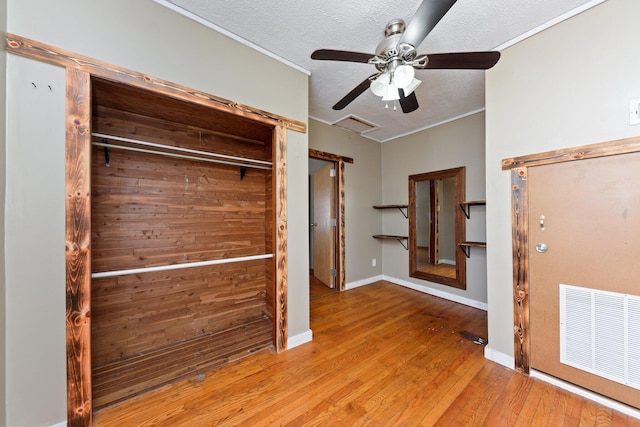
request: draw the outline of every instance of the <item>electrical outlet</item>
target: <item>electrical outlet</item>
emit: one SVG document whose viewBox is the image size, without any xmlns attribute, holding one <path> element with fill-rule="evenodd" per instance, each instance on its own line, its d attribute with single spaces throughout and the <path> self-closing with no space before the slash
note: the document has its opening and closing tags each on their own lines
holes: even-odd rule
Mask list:
<svg viewBox="0 0 640 427">
<path fill-rule="evenodd" d="M 377 263 L 377 261 L 374 257 L 372 260 L 372 267 L 376 267 Z"/>
<path fill-rule="evenodd" d="M 636 100 L 631 100 L 629 103 L 629 111 L 630 117 L 629 121 L 630 125 L 640 124 L 640 99 L 634 99 Z"/>
</svg>

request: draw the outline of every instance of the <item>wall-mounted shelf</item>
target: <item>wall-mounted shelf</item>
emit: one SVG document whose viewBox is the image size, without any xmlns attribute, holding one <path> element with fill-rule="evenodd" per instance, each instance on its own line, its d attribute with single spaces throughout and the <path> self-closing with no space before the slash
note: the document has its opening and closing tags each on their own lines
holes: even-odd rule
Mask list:
<svg viewBox="0 0 640 427">
<path fill-rule="evenodd" d="M 372 237 L 376 239 L 378 239 L 397 240 L 404 248 L 408 250 L 408 245 L 405 244 L 404 240 L 408 240 L 407 236 L 386 235 L 373 235 Z"/>
<path fill-rule="evenodd" d="M 406 217 L 404 218 L 408 218 L 408 205 L 392 204 L 394 205 L 376 205 L 372 207 L 375 209 L 399 209 L 401 213 Z"/>
<path fill-rule="evenodd" d="M 468 201 L 460 202 L 459 205 L 461 209 L 464 213 L 467 219 L 470 219 L 470 207 L 473 206 L 486 205 L 486 201 L 484 200 L 478 200 L 476 201 Z"/>
<path fill-rule="evenodd" d="M 465 254 L 466 258 L 470 258 L 470 248 L 473 247 L 486 248 L 486 242 L 476 242 L 469 241 L 465 242 L 462 242 L 457 245 L 462 249 Z"/>
</svg>

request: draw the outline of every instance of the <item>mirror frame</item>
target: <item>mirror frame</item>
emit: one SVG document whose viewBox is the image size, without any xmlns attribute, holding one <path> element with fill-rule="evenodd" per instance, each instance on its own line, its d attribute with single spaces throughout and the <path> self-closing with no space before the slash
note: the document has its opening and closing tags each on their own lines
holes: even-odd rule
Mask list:
<svg viewBox="0 0 640 427">
<path fill-rule="evenodd" d="M 460 289 L 466 290 L 466 257 L 463 251 L 458 244 L 465 241 L 466 237 L 466 223 L 463 211 L 460 207 L 460 203 L 465 202 L 465 166 L 449 169 L 413 175 L 409 175 L 409 273 L 410 277 L 422 279 L 454 287 Z M 416 185 L 418 182 L 435 180 L 446 178 L 454 178 L 455 182 L 455 225 L 456 265 L 456 279 L 417 270 L 417 229 L 416 206 Z"/>
</svg>

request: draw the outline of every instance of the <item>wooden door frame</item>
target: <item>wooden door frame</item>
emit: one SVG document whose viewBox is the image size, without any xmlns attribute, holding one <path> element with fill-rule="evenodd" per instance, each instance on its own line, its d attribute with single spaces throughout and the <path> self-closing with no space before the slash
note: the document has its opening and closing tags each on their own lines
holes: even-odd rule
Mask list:
<svg viewBox="0 0 640 427">
<path fill-rule="evenodd" d="M 336 269 L 336 277 L 339 278 L 336 288 L 340 291 L 344 291 L 346 288 L 345 249 L 346 245 L 345 230 L 345 163 L 349 163 L 353 164 L 354 160 L 351 158 L 321 151 L 309 148 L 308 157 L 315 159 L 322 160 L 334 163 L 336 167 L 336 191 L 334 193 L 334 205 L 337 209 L 336 228 L 337 237 L 334 241 L 335 249 L 334 253 L 337 258 L 335 263 Z"/>
<path fill-rule="evenodd" d="M 92 424 L 90 321 L 91 249 L 91 201 L 90 197 L 91 157 L 91 77 L 97 77 L 167 96 L 273 126 L 273 146 L 274 157 L 273 190 L 275 206 L 274 231 L 275 260 L 274 297 L 275 348 L 279 352 L 287 349 L 287 221 L 286 166 L 287 130 L 306 133 L 307 128 L 305 123 L 240 104 L 183 86 L 77 54 L 12 34 L 6 34 L 6 44 L 8 52 L 58 66 L 65 67 L 67 71 L 66 97 L 66 299 L 67 385 L 67 423 L 71 426 L 88 426 Z"/>
<path fill-rule="evenodd" d="M 502 164 L 502 170 L 511 170 L 512 200 L 512 239 L 513 261 L 514 337 L 514 369 L 528 375 L 530 371 L 531 354 L 530 333 L 529 279 L 528 250 L 529 245 L 528 212 L 529 206 L 527 184 L 528 168 L 543 165 L 631 153 L 640 152 L 640 136 L 623 139 L 517 157 L 503 159 Z"/>
</svg>

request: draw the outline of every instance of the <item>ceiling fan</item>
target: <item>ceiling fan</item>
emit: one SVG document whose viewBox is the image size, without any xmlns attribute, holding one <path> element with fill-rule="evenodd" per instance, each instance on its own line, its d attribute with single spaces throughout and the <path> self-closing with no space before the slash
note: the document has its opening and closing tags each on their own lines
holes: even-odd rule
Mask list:
<svg viewBox="0 0 640 427">
<path fill-rule="evenodd" d="M 385 37 L 378 45 L 374 54 L 330 49 L 320 49 L 313 52 L 311 58 L 317 60 L 341 61 L 374 64 L 378 72 L 370 76 L 358 85 L 333 106 L 333 110 L 340 110 L 344 108 L 369 88 L 384 101 L 399 101 L 402 111 L 408 113 L 416 110 L 419 105 L 414 91 L 421 82 L 415 78 L 415 69 L 471 69 L 486 70 L 495 65 L 500 57 L 500 51 L 444 53 L 424 55 L 417 55 L 416 49 L 457 0 L 424 0 L 407 26 L 404 21 L 397 19 L 390 21 L 385 28 Z"/>
</svg>

